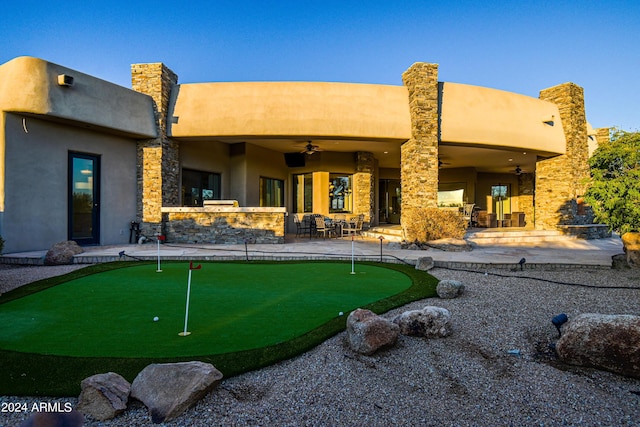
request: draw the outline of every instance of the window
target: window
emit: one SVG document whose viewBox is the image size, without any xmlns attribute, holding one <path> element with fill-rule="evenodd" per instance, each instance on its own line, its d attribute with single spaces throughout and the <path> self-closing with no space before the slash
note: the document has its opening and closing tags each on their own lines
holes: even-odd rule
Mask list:
<svg viewBox="0 0 640 427">
<path fill-rule="evenodd" d="M 260 177 L 260 207 L 284 207 L 284 181 L 282 180 L 263 177 Z"/>
<path fill-rule="evenodd" d="M 312 173 L 302 174 L 294 175 L 293 178 L 294 191 L 293 210 L 296 213 L 311 213 L 313 208 L 313 177 Z"/>
<path fill-rule="evenodd" d="M 351 213 L 353 208 L 352 179 L 351 175 L 330 174 L 329 193 L 330 202 L 329 207 L 329 213 Z"/>
<path fill-rule="evenodd" d="M 466 182 L 454 182 L 452 183 L 440 183 L 438 190 L 438 207 L 462 207 L 467 200 L 466 191 Z"/>
<path fill-rule="evenodd" d="M 182 174 L 182 194 L 183 206 L 203 206 L 203 201 L 221 199 L 221 174 L 215 173 L 183 169 Z"/>
</svg>

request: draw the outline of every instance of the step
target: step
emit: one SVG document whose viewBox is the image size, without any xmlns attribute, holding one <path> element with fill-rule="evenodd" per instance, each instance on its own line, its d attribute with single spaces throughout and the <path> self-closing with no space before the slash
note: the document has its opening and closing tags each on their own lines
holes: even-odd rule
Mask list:
<svg viewBox="0 0 640 427">
<path fill-rule="evenodd" d="M 402 230 L 400 226 L 396 227 L 372 227 L 371 229 L 362 232 L 363 237 L 374 239 L 379 239 L 382 237 L 387 242 L 401 242 L 403 239 L 403 234 Z"/>
<path fill-rule="evenodd" d="M 552 242 L 563 241 L 574 239 L 574 237 L 566 235 L 558 231 L 552 230 L 513 230 L 505 231 L 492 229 L 492 230 L 472 232 L 466 236 L 466 240 L 473 243 L 481 245 L 498 245 L 507 244 L 530 243 Z"/>
<path fill-rule="evenodd" d="M 537 236 L 541 237 L 558 236 L 563 236 L 564 234 L 556 230 L 531 230 L 514 228 L 508 229 L 504 229 L 496 228 L 498 229 L 472 230 L 467 232 L 467 238 L 486 238 L 519 237 L 524 237 Z"/>
<path fill-rule="evenodd" d="M 500 245 L 524 243 L 555 242 L 574 239 L 575 237 L 564 234 L 556 230 L 533 230 L 511 229 L 488 229 L 484 230 L 472 230 L 465 236 L 465 240 L 480 245 Z M 394 228 L 386 227 L 372 227 L 369 231 L 362 231 L 362 235 L 367 238 L 376 239 L 383 237 L 386 242 L 402 242 L 403 236 L 401 227 Z"/>
<path fill-rule="evenodd" d="M 368 231 L 373 233 L 377 233 L 387 235 L 393 235 L 402 236 L 403 231 L 401 227 L 400 226 L 396 226 L 394 227 L 371 227 Z"/>
</svg>

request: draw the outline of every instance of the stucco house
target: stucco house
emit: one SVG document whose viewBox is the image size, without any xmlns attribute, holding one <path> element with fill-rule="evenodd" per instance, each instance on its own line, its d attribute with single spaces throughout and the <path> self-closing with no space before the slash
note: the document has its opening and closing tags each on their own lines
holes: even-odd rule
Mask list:
<svg viewBox="0 0 640 427">
<path fill-rule="evenodd" d="M 4 253 L 45 249 L 68 238 L 83 244 L 121 244 L 129 242 L 131 222 L 139 223 L 143 235 L 163 234 L 173 242 L 284 242 L 284 232 L 293 228 L 292 213 L 362 214 L 371 225 L 402 222 L 402 213 L 421 207 L 448 207 L 473 204 L 482 212 L 499 215 L 521 212 L 527 225 L 541 230 L 590 223 L 592 219 L 580 204 L 588 171 L 587 158 L 597 139 L 609 138 L 606 130 L 595 131 L 587 124 L 582 88 L 570 82 L 540 91 L 540 99 L 494 89 L 439 81 L 437 64 L 415 63 L 402 75 L 403 86 L 317 82 L 246 82 L 179 84 L 177 75 L 161 63 L 132 65 L 132 90 L 34 57 L 18 57 L 0 66 L 0 235 L 6 240 Z"/>
</svg>

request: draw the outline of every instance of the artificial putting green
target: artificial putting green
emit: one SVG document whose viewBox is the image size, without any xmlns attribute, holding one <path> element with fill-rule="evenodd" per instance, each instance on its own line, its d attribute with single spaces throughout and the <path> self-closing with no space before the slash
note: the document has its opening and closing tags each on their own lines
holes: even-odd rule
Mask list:
<svg viewBox="0 0 640 427">
<path fill-rule="evenodd" d="M 411 286 L 411 279 L 398 271 L 371 265 L 359 265 L 354 275 L 350 273 L 350 265 L 330 263 L 276 264 L 202 263 L 202 269 L 192 271 L 188 324 L 189 337 L 178 336 L 184 328 L 189 263 L 165 263 L 159 273 L 153 265 L 132 266 L 76 279 L 0 306 L 0 324 L 11 326 L 0 329 L 0 348 L 22 352 L 67 356 L 138 357 L 166 357 L 229 353 L 277 344 L 310 331 L 342 313 L 401 292 Z"/>
<path fill-rule="evenodd" d="M 147 364 L 198 360 L 212 364 L 227 377 L 266 366 L 304 352 L 344 329 L 348 313 L 359 306 L 381 313 L 415 300 L 434 296 L 438 279 L 407 264 L 356 263 L 353 276 L 350 263 L 337 261 L 252 262 L 202 262 L 202 270 L 193 270 L 188 329 L 192 334 L 184 338 L 177 334 L 183 330 L 189 264 L 185 262 L 163 263 L 161 273 L 157 273 L 155 263 L 120 262 L 90 266 L 70 273 L 26 285 L 0 296 L 0 367 L 0 395 L 22 396 L 78 396 L 82 379 L 98 373 L 117 372 L 131 382 Z"/>
</svg>

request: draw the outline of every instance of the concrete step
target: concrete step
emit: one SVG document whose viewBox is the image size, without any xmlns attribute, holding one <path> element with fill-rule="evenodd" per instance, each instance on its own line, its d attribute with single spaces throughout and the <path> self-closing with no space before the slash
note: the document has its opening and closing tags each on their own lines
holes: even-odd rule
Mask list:
<svg viewBox="0 0 640 427">
<path fill-rule="evenodd" d="M 476 229 L 468 231 L 465 240 L 478 245 L 504 245 L 524 243 L 538 243 L 564 241 L 574 239 L 573 236 L 567 235 L 555 230 L 536 230 L 516 228 Z M 401 242 L 403 238 L 401 226 L 393 227 L 384 226 L 386 227 L 373 227 L 367 231 L 363 231 L 362 234 L 365 238 L 376 239 L 383 237 L 386 242 Z"/>
<path fill-rule="evenodd" d="M 402 228 L 398 225 L 399 226 L 394 226 L 372 227 L 371 229 L 362 232 L 362 235 L 367 238 L 376 239 L 380 239 L 382 236 L 386 242 L 401 242 L 403 239 Z"/>
<path fill-rule="evenodd" d="M 523 243 L 552 242 L 568 240 L 575 238 L 566 235 L 558 231 L 552 230 L 528 230 L 510 229 L 506 230 L 496 229 L 490 229 L 485 231 L 470 231 L 465 238 L 468 241 L 480 245 L 495 245 Z"/>
</svg>

